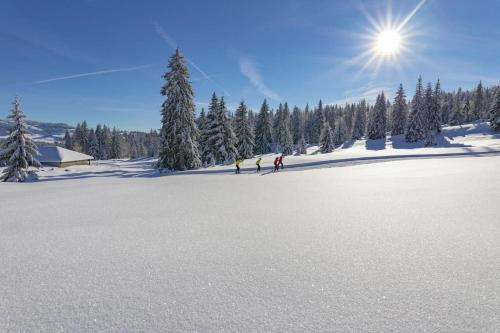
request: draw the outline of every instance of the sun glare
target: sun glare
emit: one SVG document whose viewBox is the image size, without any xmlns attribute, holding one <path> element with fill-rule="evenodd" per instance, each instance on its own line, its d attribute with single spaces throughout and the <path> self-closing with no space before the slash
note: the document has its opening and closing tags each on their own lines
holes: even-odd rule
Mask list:
<svg viewBox="0 0 500 333">
<path fill-rule="evenodd" d="M 401 43 L 401 36 L 397 31 L 393 30 L 385 30 L 380 32 L 376 39 L 375 48 L 376 52 L 381 55 L 396 55 L 400 51 Z"/>
</svg>

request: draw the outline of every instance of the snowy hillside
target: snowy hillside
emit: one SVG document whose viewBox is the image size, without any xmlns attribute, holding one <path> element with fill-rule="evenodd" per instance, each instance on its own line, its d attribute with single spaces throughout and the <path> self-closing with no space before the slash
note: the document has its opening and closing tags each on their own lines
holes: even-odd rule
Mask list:
<svg viewBox="0 0 500 333">
<path fill-rule="evenodd" d="M 74 129 L 72 126 L 62 123 L 52 123 L 33 121 L 27 121 L 29 130 L 33 135 L 34 139 L 39 142 L 53 143 L 55 140 L 59 140 L 63 137 L 66 130 L 72 131 Z M 8 132 L 9 127 L 9 123 L 5 120 L 0 119 L 0 139 L 5 138 Z"/>
<path fill-rule="evenodd" d="M 500 287 L 500 226 L 498 214 L 500 191 L 500 137 L 483 124 L 446 128 L 437 149 L 403 145 L 398 137 L 385 143 L 360 141 L 328 154 L 316 154 L 312 147 L 307 156 L 286 157 L 284 173 L 270 174 L 272 155 L 264 156 L 262 177 L 253 172 L 253 161 L 246 161 L 243 175 L 232 175 L 234 166 L 216 167 L 187 172 L 161 173 L 152 168 L 152 160 L 109 161 L 63 169 L 44 168 L 37 183 L 0 183 L 1 210 L 0 215 L 0 332 L 122 332 L 126 331 L 171 332 L 412 332 L 494 332 L 499 329 Z"/>
<path fill-rule="evenodd" d="M 190 175 L 158 178 L 121 176 L 90 178 L 85 174 L 70 179 L 23 184 L 0 184 L 2 207 L 0 223 L 0 332 L 53 331 L 79 332 L 168 331 L 210 332 L 399 331 L 494 332 L 500 325 L 498 314 L 500 289 L 499 281 L 500 231 L 498 212 L 500 156 L 396 161 L 388 163 L 285 173 L 260 177 L 251 174 L 233 175 Z"/>
<path fill-rule="evenodd" d="M 437 137 L 438 147 L 423 147 L 422 143 L 407 144 L 402 135 L 385 140 L 361 140 L 346 143 L 331 153 L 323 154 L 318 152 L 318 147 L 309 147 L 307 155 L 293 156 L 287 156 L 284 163 L 287 170 L 295 170 L 339 166 L 388 161 L 399 159 L 458 157 L 472 155 L 500 155 L 500 133 L 493 132 L 487 123 L 477 123 L 443 128 L 442 134 Z M 41 180 L 60 179 L 69 179 L 75 177 L 108 177 L 112 176 L 125 177 L 156 177 L 162 175 L 154 167 L 155 159 L 124 160 L 95 161 L 91 167 L 85 166 L 74 166 L 63 169 L 43 168 L 39 175 Z M 209 174 L 232 173 L 235 169 L 234 165 L 209 167 L 191 171 L 181 172 L 175 172 L 175 174 Z M 262 162 L 263 174 L 269 173 L 273 168 L 273 162 L 276 154 L 262 155 Z M 244 173 L 255 172 L 255 162 L 257 158 L 244 160 L 241 166 Z"/>
</svg>

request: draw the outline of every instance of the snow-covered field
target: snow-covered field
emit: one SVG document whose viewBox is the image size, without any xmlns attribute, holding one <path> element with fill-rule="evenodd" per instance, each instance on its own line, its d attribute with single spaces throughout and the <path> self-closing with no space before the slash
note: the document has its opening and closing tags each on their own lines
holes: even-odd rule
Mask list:
<svg viewBox="0 0 500 333">
<path fill-rule="evenodd" d="M 331 153 L 286 158 L 288 172 L 233 175 L 229 166 L 175 174 L 159 174 L 150 167 L 151 160 L 114 161 L 88 167 L 83 166 L 58 169 L 44 168 L 38 182 L 22 184 L 0 184 L 0 332 L 119 332 L 132 331 L 245 332 L 378 331 L 491 332 L 500 331 L 500 204 L 500 147 L 498 137 L 475 125 L 456 130 L 468 132 L 466 136 L 455 135 L 440 148 L 399 148 L 388 145 L 382 150 L 374 150 L 373 143 L 358 142 L 352 147 Z M 272 156 L 265 156 L 264 163 L 269 167 Z"/>
</svg>

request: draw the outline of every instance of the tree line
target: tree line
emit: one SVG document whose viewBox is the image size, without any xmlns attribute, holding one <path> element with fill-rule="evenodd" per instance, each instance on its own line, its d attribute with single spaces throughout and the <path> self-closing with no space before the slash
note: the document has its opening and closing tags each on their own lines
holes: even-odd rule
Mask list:
<svg viewBox="0 0 500 333">
<path fill-rule="evenodd" d="M 265 99 L 256 115 L 242 100 L 233 114 L 228 110 L 223 96 L 212 95 L 207 112 L 203 108 L 196 118 L 192 87 L 184 58 L 177 49 L 168 64 L 169 71 L 162 76 L 166 81 L 160 92 L 166 99 L 162 106 L 162 117 L 161 142 L 158 167 L 176 170 L 182 170 L 220 164 L 231 164 L 238 158 L 247 158 L 272 152 L 288 155 L 305 153 L 307 145 L 318 145 L 321 152 L 330 152 L 348 140 L 369 139 L 385 139 L 387 134 L 403 135 L 407 142 L 424 141 L 427 146 L 432 146 L 443 125 L 458 125 L 474 121 L 489 120 L 494 130 L 500 130 L 500 86 L 484 87 L 481 81 L 473 90 L 442 91 L 439 79 L 434 85 L 430 83 L 424 86 L 422 78 L 418 78 L 413 96 L 409 101 L 401 83 L 393 101 L 388 100 L 382 91 L 372 106 L 364 100 L 343 105 L 323 105 L 322 100 L 312 109 L 307 104 L 303 110 L 294 105 L 291 109 L 286 102 L 280 103 L 276 110 L 272 110 Z"/>
<path fill-rule="evenodd" d="M 159 134 L 156 130 L 152 130 L 148 133 L 133 131 L 121 131 L 114 128 L 112 129 L 106 125 L 102 125 L 98 124 L 95 129 L 88 126 L 86 121 L 77 124 L 73 133 L 66 131 L 63 140 L 59 144 L 65 148 L 73 150 L 90 155 L 97 160 L 148 157 L 154 157 L 158 155 L 160 144 L 160 138 Z"/>
</svg>

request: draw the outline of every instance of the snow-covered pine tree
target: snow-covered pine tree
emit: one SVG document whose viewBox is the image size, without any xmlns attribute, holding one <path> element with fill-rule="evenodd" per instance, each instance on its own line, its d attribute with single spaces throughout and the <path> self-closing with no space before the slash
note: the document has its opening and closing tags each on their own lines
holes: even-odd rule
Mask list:
<svg viewBox="0 0 500 333">
<path fill-rule="evenodd" d="M 73 145 L 75 150 L 84 153 L 88 153 L 88 131 L 87 122 L 83 120 L 82 124 L 77 124 L 74 134 L 73 139 Z"/>
<path fill-rule="evenodd" d="M 368 130 L 367 133 L 367 139 L 381 139 L 386 137 L 386 103 L 384 94 L 383 92 L 377 96 L 376 104 L 372 110 L 370 117 Z"/>
<path fill-rule="evenodd" d="M 65 134 L 63 140 L 64 144 L 64 148 L 72 150 L 73 148 L 73 141 L 71 135 L 67 129 L 65 132 Z"/>
<path fill-rule="evenodd" d="M 238 108 L 235 113 L 235 126 L 234 130 L 237 138 L 237 146 L 239 157 L 245 159 L 250 158 L 254 156 L 253 152 L 254 146 L 254 134 L 248 118 L 248 114 L 247 107 L 242 99 Z"/>
<path fill-rule="evenodd" d="M 320 100 L 318 104 L 318 107 L 313 111 L 310 137 L 311 143 L 318 143 L 323 126 L 324 122 L 326 121 L 323 108 L 323 104 L 321 100 Z"/>
<path fill-rule="evenodd" d="M 120 135 L 116 129 L 117 128 L 113 128 L 111 140 L 111 149 L 110 158 L 115 159 L 123 158 L 122 157 L 122 146 L 121 139 Z"/>
<path fill-rule="evenodd" d="M 163 138 L 159 156 L 158 165 L 159 168 L 167 168 L 173 170 L 179 170 L 194 169 L 201 166 L 201 162 L 197 139 L 199 134 L 195 121 L 195 107 L 193 99 L 193 92 L 188 71 L 184 59 L 178 48 L 175 52 L 171 57 L 168 65 L 169 71 L 162 76 L 166 81 L 161 90 L 161 95 L 166 96 L 166 100 L 162 105 L 162 134 Z"/>
<path fill-rule="evenodd" d="M 483 102 L 483 90 L 482 81 L 480 81 L 474 93 L 473 105 L 472 106 L 471 118 L 470 120 L 474 121 L 479 120 L 483 112 L 484 103 Z"/>
<path fill-rule="evenodd" d="M 407 106 L 405 92 L 401 83 L 394 99 L 393 108 L 391 115 L 391 120 L 392 126 L 391 135 L 393 136 L 397 135 L 404 134 L 407 116 Z"/>
<path fill-rule="evenodd" d="M 221 97 L 216 109 L 208 125 L 209 136 L 208 140 L 208 144 L 212 150 L 214 158 L 215 164 L 230 164 L 234 162 L 238 154 L 236 147 L 236 138 L 232 127 L 230 118 L 228 117 L 227 108 L 226 109 L 224 98 Z M 214 112 L 211 109 L 210 112 Z"/>
<path fill-rule="evenodd" d="M 111 151 L 111 131 L 109 127 L 105 125 L 103 125 L 102 134 L 100 140 L 101 150 L 102 148 L 101 154 L 101 158 L 104 159 L 108 159 Z"/>
<path fill-rule="evenodd" d="M 269 107 L 266 100 L 264 100 L 257 118 L 255 132 L 255 152 L 258 154 L 265 154 L 271 152 L 272 136 L 272 130 L 271 119 L 269 111 Z"/>
<path fill-rule="evenodd" d="M 472 121 L 473 115 L 472 117 L 471 111 L 470 98 L 468 93 L 466 93 L 465 102 L 463 108 L 462 114 L 464 115 L 465 121 L 465 122 L 469 122 Z"/>
<path fill-rule="evenodd" d="M 356 105 L 352 104 L 347 106 L 346 107 L 343 118 L 345 122 L 347 135 L 346 139 L 352 137 L 353 125 L 354 116 L 355 110 L 355 106 Z"/>
<path fill-rule="evenodd" d="M 367 101 L 363 100 L 357 105 L 355 112 L 353 124 L 352 137 L 352 139 L 357 140 L 361 139 L 364 135 L 365 134 L 366 120 L 366 102 Z"/>
<path fill-rule="evenodd" d="M 199 131 L 201 132 L 204 127 L 205 127 L 206 123 L 206 115 L 205 110 L 203 107 L 199 115 L 196 120 L 196 123 Z"/>
<path fill-rule="evenodd" d="M 300 141 L 303 136 L 303 118 L 302 114 L 300 110 L 297 106 L 294 106 L 291 117 L 291 129 L 292 133 L 293 143 L 296 144 Z"/>
<path fill-rule="evenodd" d="M 500 131 L 500 88 L 498 88 L 494 99 L 491 105 L 490 111 L 490 117 L 489 122 L 490 120 L 490 125 L 493 129 L 495 131 Z"/>
<path fill-rule="evenodd" d="M 455 96 L 451 110 L 448 121 L 449 124 L 454 126 L 459 125 L 463 123 L 464 119 L 462 112 L 462 92 L 461 88 L 459 88 Z"/>
<path fill-rule="evenodd" d="M 283 107 L 282 103 L 280 103 L 275 113 L 271 112 L 272 118 L 272 130 L 273 142 L 275 146 L 275 152 L 279 152 L 281 151 L 280 140 L 280 127 L 283 120 L 282 113 L 283 115 Z"/>
<path fill-rule="evenodd" d="M 95 134 L 96 139 L 97 143 L 97 158 L 95 159 L 104 160 L 108 159 L 108 151 L 109 153 L 108 140 L 109 140 L 106 129 L 108 128 L 106 126 L 102 127 L 99 123 L 96 127 Z"/>
<path fill-rule="evenodd" d="M 29 167 L 39 168 L 41 166 L 36 157 L 38 154 L 38 150 L 29 133 L 27 127 L 25 120 L 26 117 L 21 109 L 20 100 L 17 96 L 13 103 L 13 108 L 8 118 L 12 124 L 8 131 L 8 136 L 4 143 L 4 148 L 0 152 L 0 162 L 6 166 L 0 178 L 3 182 L 24 182 L 27 178 L 29 174 Z"/>
<path fill-rule="evenodd" d="M 441 115 L 441 109 L 442 99 L 441 95 L 442 95 L 440 84 L 440 80 L 438 79 L 435 86 L 432 96 L 432 103 L 429 116 L 429 128 L 436 131 L 436 133 L 441 133 L 441 122 L 442 124 Z"/>
<path fill-rule="evenodd" d="M 441 93 L 442 97 L 439 114 L 440 114 L 440 119 L 442 124 L 448 124 L 449 122 L 449 118 L 451 113 L 451 109 L 453 104 L 453 98 L 451 93 Z"/>
<path fill-rule="evenodd" d="M 278 143 L 281 149 L 281 152 L 285 155 L 291 155 L 293 152 L 293 140 L 291 132 L 291 121 L 289 108 L 287 103 L 285 102 L 283 109 L 281 110 L 279 122 L 278 127 Z"/>
<path fill-rule="evenodd" d="M 335 147 L 334 133 L 333 132 L 329 123 L 329 122 L 325 121 L 323 124 L 319 142 L 320 147 L 320 151 L 323 153 L 329 153 L 333 151 Z"/>
<path fill-rule="evenodd" d="M 216 163 L 214 154 L 215 148 L 211 146 L 211 144 L 209 141 L 211 134 L 211 129 L 215 124 L 215 119 L 217 111 L 219 105 L 218 98 L 214 92 L 212 95 L 211 101 L 209 105 L 209 109 L 206 115 L 206 118 L 204 126 L 201 130 L 200 141 L 201 155 L 201 159 L 204 166 L 212 166 Z"/>
<path fill-rule="evenodd" d="M 435 129 L 433 126 L 432 119 L 438 116 L 433 114 L 435 105 L 433 96 L 433 92 L 431 83 L 429 82 L 427 85 L 424 95 L 424 108 L 426 132 L 425 136 L 426 140 L 425 145 L 427 146 L 431 146 L 435 145 Z"/>
<path fill-rule="evenodd" d="M 307 154 L 307 148 L 306 141 L 304 137 L 304 135 L 302 135 L 302 136 L 299 140 L 297 144 L 297 150 L 296 154 L 298 155 Z"/>
<path fill-rule="evenodd" d="M 407 120 L 407 125 L 405 134 L 405 138 L 407 142 L 414 142 L 425 139 L 426 134 L 426 123 L 425 118 L 424 99 L 423 92 L 422 79 L 423 78 L 419 77 L 417 82 L 416 91 L 411 103 L 411 108 L 410 113 Z"/>
<path fill-rule="evenodd" d="M 94 129 L 91 128 L 88 133 L 88 142 L 89 140 L 88 154 L 92 156 L 96 160 L 100 160 L 99 146 L 96 134 L 95 135 Z M 100 131 L 100 127 L 98 127 L 99 129 Z"/>
<path fill-rule="evenodd" d="M 334 132 L 334 141 L 335 145 L 340 145 L 344 143 L 347 138 L 347 127 L 345 123 L 344 117 L 339 117 L 339 119 L 337 120 Z"/>
</svg>

